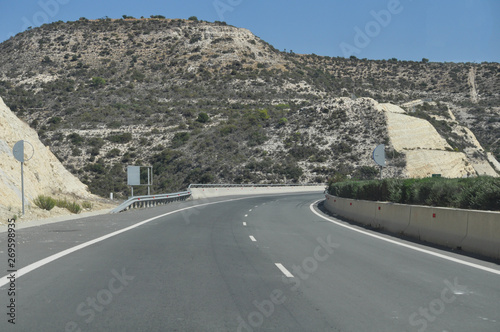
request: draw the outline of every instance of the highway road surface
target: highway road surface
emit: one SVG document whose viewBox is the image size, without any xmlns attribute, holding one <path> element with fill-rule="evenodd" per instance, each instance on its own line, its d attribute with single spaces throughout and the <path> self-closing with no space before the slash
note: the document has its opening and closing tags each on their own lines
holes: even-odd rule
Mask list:
<svg viewBox="0 0 500 332">
<path fill-rule="evenodd" d="M 410 242 L 355 226 L 326 215 L 318 209 L 317 202 L 325 198 L 320 194 L 293 194 L 254 197 L 222 198 L 175 203 L 151 209 L 130 211 L 114 215 L 104 215 L 15 230 L 15 265 L 8 266 L 8 232 L 0 233 L 1 276 L 0 287 L 1 310 L 0 331 L 307 331 L 496 331 L 500 331 L 500 268 L 497 264 Z"/>
</svg>

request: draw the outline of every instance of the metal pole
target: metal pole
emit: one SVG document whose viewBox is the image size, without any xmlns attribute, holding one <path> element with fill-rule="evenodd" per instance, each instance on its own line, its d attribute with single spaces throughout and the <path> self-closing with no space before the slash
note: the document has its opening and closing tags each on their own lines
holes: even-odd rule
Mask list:
<svg viewBox="0 0 500 332">
<path fill-rule="evenodd" d="M 382 180 L 382 172 L 383 168 L 381 165 L 380 170 L 380 180 Z"/>
<path fill-rule="evenodd" d="M 132 197 L 134 197 L 133 188 L 133 186 L 131 186 L 131 191 Z"/>
<path fill-rule="evenodd" d="M 24 162 L 21 162 L 21 177 L 22 195 L 22 213 L 24 216 L 25 212 L 25 204 L 24 189 L 24 185 L 23 166 Z"/>
<path fill-rule="evenodd" d="M 148 173 L 147 171 L 148 177 L 148 195 L 150 195 L 150 169 L 148 166 Z"/>
</svg>

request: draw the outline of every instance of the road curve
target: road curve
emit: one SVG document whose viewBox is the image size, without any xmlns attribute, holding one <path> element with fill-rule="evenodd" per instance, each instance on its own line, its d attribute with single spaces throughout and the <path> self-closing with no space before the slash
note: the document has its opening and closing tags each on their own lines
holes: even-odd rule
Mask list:
<svg viewBox="0 0 500 332">
<path fill-rule="evenodd" d="M 500 331 L 500 275 L 476 268 L 473 263 L 495 271 L 500 270 L 497 265 L 381 235 L 390 242 L 330 222 L 313 203 L 323 198 L 321 194 L 293 194 L 186 202 L 140 211 L 132 211 L 113 216 L 100 216 L 75 221 L 22 229 L 16 233 L 18 271 L 28 271 L 15 279 L 15 296 L 8 295 L 10 283 L 6 282 L 0 288 L 3 310 L 0 331 L 467 331 Z M 7 241 L 5 232 L 0 239 L 1 275 L 7 274 L 6 258 Z M 15 298 L 15 325 L 8 322 L 7 307 L 11 298 Z M 465 265 L 425 252 L 430 251 L 473 264 Z M 65 250 L 69 251 L 50 260 L 40 261 Z M 79 244 L 80 250 L 70 250 Z"/>
</svg>

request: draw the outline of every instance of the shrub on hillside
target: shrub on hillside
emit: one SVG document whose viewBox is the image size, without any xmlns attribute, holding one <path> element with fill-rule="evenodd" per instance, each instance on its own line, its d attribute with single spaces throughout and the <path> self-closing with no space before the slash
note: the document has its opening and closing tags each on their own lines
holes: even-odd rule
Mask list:
<svg viewBox="0 0 500 332">
<path fill-rule="evenodd" d="M 93 208 L 93 204 L 92 203 L 88 201 L 84 201 L 83 203 L 82 201 L 82 208 L 86 209 L 87 210 L 91 210 Z"/>
<path fill-rule="evenodd" d="M 49 211 L 56 205 L 56 200 L 51 197 L 43 195 L 39 195 L 38 197 L 33 200 L 33 203 L 40 208 Z"/>
<path fill-rule="evenodd" d="M 114 134 L 112 134 L 106 137 L 106 139 L 112 142 L 122 144 L 130 142 L 132 139 L 132 134 L 127 132 L 126 133 Z"/>
<path fill-rule="evenodd" d="M 201 123 L 206 123 L 210 121 L 209 115 L 208 114 L 204 112 L 200 112 L 198 115 L 198 117 L 196 121 L 200 122 Z"/>
<path fill-rule="evenodd" d="M 79 204 L 75 202 L 70 202 L 72 203 L 68 203 L 68 205 L 66 207 L 70 212 L 76 214 L 80 213 L 82 209 L 80 205 Z"/>
<path fill-rule="evenodd" d="M 191 135 L 187 132 L 178 132 L 176 133 L 175 133 L 173 138 L 171 144 L 173 148 L 177 148 L 183 145 L 189 140 L 190 136 Z"/>
<path fill-rule="evenodd" d="M 62 208 L 66 208 L 69 211 L 75 214 L 76 214 L 80 213 L 82 209 L 80 205 L 75 202 L 70 202 L 65 199 L 59 199 L 55 201 L 57 206 Z"/>
</svg>

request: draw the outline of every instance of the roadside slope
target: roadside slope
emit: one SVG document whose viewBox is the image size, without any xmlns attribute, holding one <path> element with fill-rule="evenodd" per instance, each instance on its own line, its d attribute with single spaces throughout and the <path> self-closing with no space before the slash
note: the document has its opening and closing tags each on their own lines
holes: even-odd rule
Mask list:
<svg viewBox="0 0 500 332">
<path fill-rule="evenodd" d="M 67 170 L 63 166 L 48 147 L 44 146 L 38 138 L 38 134 L 25 123 L 16 117 L 0 97 L 0 215 L 2 222 L 20 212 L 22 204 L 20 163 L 13 156 L 12 149 L 15 143 L 20 140 L 28 141 L 34 148 L 33 158 L 25 162 L 24 173 L 24 179 L 26 206 L 32 205 L 26 212 L 26 218 L 46 217 L 51 216 L 45 211 L 39 211 L 31 202 L 40 194 L 63 198 L 71 200 L 79 199 L 94 200 L 98 197 L 91 194 L 86 186 Z M 63 214 L 65 210 L 55 208 L 52 214 Z M 31 149 L 26 146 L 25 153 L 31 154 Z"/>
</svg>

